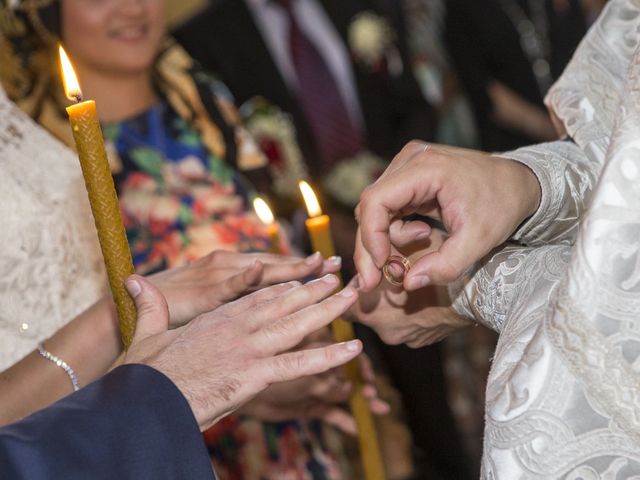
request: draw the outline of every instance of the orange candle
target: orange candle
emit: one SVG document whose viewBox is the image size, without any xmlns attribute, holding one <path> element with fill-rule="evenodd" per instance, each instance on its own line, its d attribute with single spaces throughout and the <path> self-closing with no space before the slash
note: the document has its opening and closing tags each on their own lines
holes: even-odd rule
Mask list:
<svg viewBox="0 0 640 480">
<path fill-rule="evenodd" d="M 384 480 L 384 470 L 373 417 L 369 409 L 368 403 L 362 392 L 363 383 L 357 360 L 353 360 L 345 366 L 346 377 L 355 385 L 350 401 L 350 407 L 358 428 L 358 437 L 361 457 L 366 480 Z M 315 193 L 306 181 L 300 181 L 299 186 L 305 202 L 309 216 L 305 223 L 314 251 L 319 251 L 325 259 L 335 255 L 335 250 L 330 228 L 330 216 L 323 214 Z M 338 342 L 344 342 L 356 338 L 352 324 L 340 318 L 333 320 L 331 327 L 334 337 Z"/>
<path fill-rule="evenodd" d="M 124 286 L 124 280 L 134 272 L 133 264 L 124 226 L 121 218 L 116 191 L 108 163 L 101 129 L 94 101 L 82 101 L 82 94 L 73 67 L 61 45 L 59 51 L 65 92 L 68 98 L 77 103 L 66 109 L 68 114 L 84 178 L 113 297 L 116 306 L 122 341 L 127 349 L 134 335 L 137 316 L 136 307 Z"/>
<path fill-rule="evenodd" d="M 256 197 L 253 201 L 254 210 L 259 218 L 266 228 L 267 234 L 270 240 L 270 247 L 269 252 L 278 254 L 282 253 L 281 248 L 280 229 L 268 204 L 260 197 Z"/>
</svg>

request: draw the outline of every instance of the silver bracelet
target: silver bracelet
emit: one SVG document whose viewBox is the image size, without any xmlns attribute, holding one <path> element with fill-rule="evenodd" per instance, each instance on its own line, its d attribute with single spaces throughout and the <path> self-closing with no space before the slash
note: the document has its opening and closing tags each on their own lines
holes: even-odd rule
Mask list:
<svg viewBox="0 0 640 480">
<path fill-rule="evenodd" d="M 77 376 L 74 371 L 72 367 L 68 365 L 65 361 L 54 355 L 45 349 L 44 350 L 43 344 L 39 344 L 37 348 L 40 355 L 44 358 L 52 362 L 65 371 L 69 377 L 73 386 L 74 391 L 78 391 L 80 388 L 80 384 Z"/>
</svg>

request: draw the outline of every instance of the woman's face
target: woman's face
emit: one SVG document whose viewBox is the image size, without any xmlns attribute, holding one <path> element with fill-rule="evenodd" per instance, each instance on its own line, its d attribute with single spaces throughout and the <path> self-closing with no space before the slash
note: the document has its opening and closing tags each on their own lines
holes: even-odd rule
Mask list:
<svg viewBox="0 0 640 480">
<path fill-rule="evenodd" d="M 164 0 L 61 0 L 62 32 L 62 39 L 73 60 L 84 67 L 114 74 L 126 74 L 139 73 L 151 67 L 165 30 Z"/>
</svg>

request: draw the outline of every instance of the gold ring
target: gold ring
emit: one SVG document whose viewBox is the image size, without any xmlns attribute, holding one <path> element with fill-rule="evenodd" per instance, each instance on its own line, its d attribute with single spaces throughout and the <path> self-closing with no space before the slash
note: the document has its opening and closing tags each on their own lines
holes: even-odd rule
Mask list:
<svg viewBox="0 0 640 480">
<path fill-rule="evenodd" d="M 391 284 L 395 286 L 402 286 L 404 278 L 409 271 L 411 267 L 409 259 L 405 257 L 396 255 L 391 255 L 383 267 L 382 271 L 387 281 Z M 389 270 L 389 267 L 393 265 L 401 266 L 403 270 L 403 274 L 399 277 L 399 281 Z"/>
</svg>

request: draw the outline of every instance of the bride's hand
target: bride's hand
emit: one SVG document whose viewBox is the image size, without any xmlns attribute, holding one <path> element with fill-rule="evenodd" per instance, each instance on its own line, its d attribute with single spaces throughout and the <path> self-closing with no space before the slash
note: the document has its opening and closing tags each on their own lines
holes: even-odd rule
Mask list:
<svg viewBox="0 0 640 480">
<path fill-rule="evenodd" d="M 340 259 L 336 257 L 324 261 L 318 252 L 304 259 L 300 258 L 261 253 L 253 253 L 247 254 L 217 250 L 188 265 L 172 269 L 150 276 L 149 280 L 162 292 L 169 306 L 170 316 L 170 328 L 176 328 L 203 313 L 210 311 L 253 290 L 280 283 L 314 277 L 337 272 L 341 265 Z"/>
<path fill-rule="evenodd" d="M 361 278 L 361 286 L 366 291 L 373 290 L 381 280 L 381 269 L 389 256 L 391 245 L 389 236 L 390 226 L 410 214 L 416 213 L 441 220 L 450 235 L 440 248 L 419 259 L 404 280 L 406 290 L 415 290 L 430 284 L 443 284 L 456 280 L 470 267 L 492 249 L 507 240 L 524 220 L 535 212 L 540 201 L 540 186 L 533 172 L 518 162 L 480 152 L 452 147 L 432 146 L 426 149 L 423 142 L 410 142 L 395 158 L 380 178 L 363 192 L 356 214 L 359 224 L 358 238 L 355 251 L 355 262 Z M 411 231 L 415 238 L 429 236 L 429 228 L 423 227 Z M 406 228 L 417 226 L 409 224 Z"/>
<path fill-rule="evenodd" d="M 394 286 L 383 280 L 374 291 L 360 293 L 359 300 L 350 310 L 349 316 L 373 329 L 385 343 L 392 345 L 405 344 L 413 348 L 418 348 L 438 342 L 457 330 L 472 324 L 469 320 L 462 318 L 450 307 L 446 288 L 433 285 L 410 293 L 401 287 Z M 440 230 L 434 229 L 423 245 L 423 249 L 418 248 L 418 242 L 412 242 L 413 233 L 406 231 L 402 232 L 392 227 L 391 234 L 392 244 L 408 249 L 413 252 L 409 257 L 412 262 L 429 252 L 438 250 L 446 238 Z M 351 284 L 357 288 L 359 279 L 357 276 Z M 419 226 L 415 224 L 412 229 L 418 230 Z"/>
</svg>

